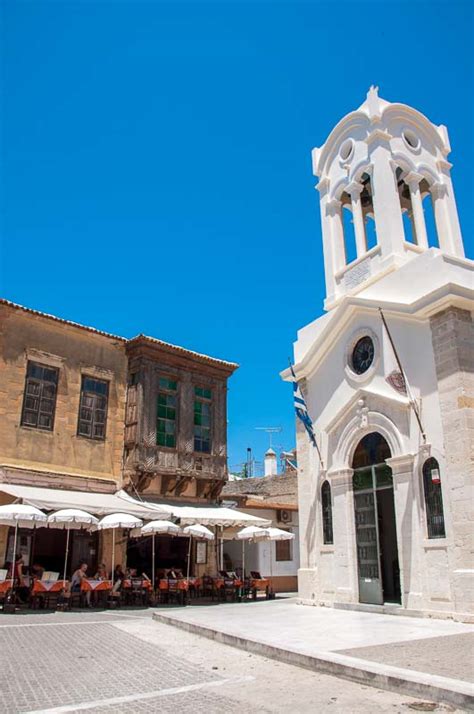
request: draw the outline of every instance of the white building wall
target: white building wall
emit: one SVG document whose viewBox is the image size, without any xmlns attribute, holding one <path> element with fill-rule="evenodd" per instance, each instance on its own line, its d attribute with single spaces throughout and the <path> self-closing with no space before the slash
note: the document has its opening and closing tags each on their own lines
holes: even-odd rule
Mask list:
<svg viewBox="0 0 474 714">
<path fill-rule="evenodd" d="M 276 547 L 275 542 L 249 543 L 245 545 L 245 568 L 247 573 L 252 570 L 257 571 L 264 577 L 268 577 L 272 574 L 274 578 L 297 578 L 300 561 L 300 548 L 299 537 L 298 512 L 291 510 L 292 518 L 291 524 L 283 525 L 277 519 L 277 513 L 275 509 L 239 509 L 251 515 L 271 520 L 273 526 L 287 530 L 295 534 L 295 538 L 290 543 L 291 561 L 276 561 Z M 229 556 L 234 567 L 241 567 L 242 561 L 242 547 L 240 541 L 224 541 L 224 553 Z"/>
</svg>

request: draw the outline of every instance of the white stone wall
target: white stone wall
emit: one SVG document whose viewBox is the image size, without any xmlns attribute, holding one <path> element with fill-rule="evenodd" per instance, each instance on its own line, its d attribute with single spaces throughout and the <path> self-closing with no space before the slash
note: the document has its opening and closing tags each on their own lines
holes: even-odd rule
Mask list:
<svg viewBox="0 0 474 714">
<path fill-rule="evenodd" d="M 275 543 L 248 543 L 245 548 L 245 565 L 246 571 L 254 570 L 258 571 L 264 576 L 270 576 L 272 571 L 274 577 L 288 577 L 297 576 L 300 558 L 298 512 L 292 511 L 292 520 L 290 524 L 284 525 L 277 521 L 277 515 L 275 509 L 245 509 L 245 512 L 255 516 L 272 520 L 272 526 L 281 528 L 292 532 L 296 535 L 290 545 L 292 557 L 290 561 L 277 561 L 275 555 Z M 226 541 L 224 545 L 224 553 L 228 554 L 235 567 L 241 567 L 242 559 L 242 547 L 240 541 Z"/>
</svg>

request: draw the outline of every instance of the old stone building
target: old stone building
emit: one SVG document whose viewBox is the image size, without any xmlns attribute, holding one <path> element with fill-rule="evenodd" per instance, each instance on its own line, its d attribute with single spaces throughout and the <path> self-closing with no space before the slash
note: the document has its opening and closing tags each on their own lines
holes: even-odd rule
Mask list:
<svg viewBox="0 0 474 714">
<path fill-rule="evenodd" d="M 372 87 L 364 104 L 338 122 L 323 146 L 312 153 L 320 200 L 326 288 L 325 314 L 300 330 L 294 348 L 296 377 L 304 393 L 321 452 L 320 460 L 301 423 L 297 422 L 301 564 L 299 572 L 299 596 L 304 603 L 356 607 L 382 607 L 394 611 L 407 610 L 463 619 L 474 615 L 473 500 L 474 475 L 472 458 L 474 395 L 473 261 L 465 259 L 448 159 L 450 148 L 446 127 L 435 125 L 414 108 L 382 100 Z"/>
<path fill-rule="evenodd" d="M 127 353 L 129 361 L 129 382 L 125 425 L 124 486 L 131 495 L 152 502 L 173 505 L 175 517 L 181 518 L 180 506 L 195 506 L 215 503 L 227 478 L 227 381 L 238 365 L 171 345 L 150 337 L 141 335 L 127 342 Z M 185 539 L 161 536 L 158 543 L 162 565 L 185 567 L 187 543 Z M 140 539 L 130 543 L 128 558 L 139 567 L 150 558 L 150 543 Z M 202 566 L 216 568 L 217 541 Z M 196 522 L 203 522 L 204 512 L 196 512 Z"/>
<path fill-rule="evenodd" d="M 123 453 L 123 427 L 127 378 L 125 339 L 0 300 L 0 371 L 1 377 L 0 426 L 0 497 L 4 503 L 15 496 L 14 487 L 43 489 L 50 494 L 58 489 L 93 492 L 99 494 L 113 494 L 120 487 Z M 36 555 L 54 566 L 56 552 L 61 553 L 62 535 L 42 528 L 35 535 Z M 74 542 L 73 555 L 75 560 L 85 556 L 94 564 L 99 557 L 97 536 L 77 534 Z M 4 560 L 7 553 L 7 527 L 0 527 L 0 561 Z M 33 533 L 24 532 L 22 550 L 27 564 L 29 560 Z"/>
<path fill-rule="evenodd" d="M 191 498 L 197 502 L 215 501 L 227 477 L 227 381 L 238 365 L 168 344 L 156 339 L 141 335 L 128 342 L 126 348 L 129 361 L 129 382 L 126 415 L 124 473 L 125 484 L 130 493 L 138 492 L 146 497 L 172 499 L 178 502 Z"/>
<path fill-rule="evenodd" d="M 227 475 L 226 464 L 227 434 L 226 407 L 227 379 L 238 366 L 141 335 L 129 340 L 8 302 L 0 299 L 0 504 L 18 500 L 48 511 L 75 506 L 99 516 L 124 511 L 146 520 L 160 518 L 159 508 L 145 504 L 144 499 L 179 502 L 186 505 L 215 503 Z M 65 531 L 42 528 L 20 533 L 20 549 L 27 567 L 34 556 L 49 570 L 58 570 L 64 557 Z M 92 533 L 76 531 L 71 536 L 71 568 L 84 558 L 93 572 L 98 562 L 112 563 L 111 531 Z M 168 539 L 161 545 L 169 551 L 170 564 L 182 564 L 187 539 Z M 11 559 L 13 546 L 12 529 L 0 526 L 0 562 Z M 126 563 L 128 538 L 116 537 L 115 563 Z M 140 548 L 151 546 L 143 541 L 130 552 L 140 566 Z M 198 522 L 203 514 L 190 511 L 187 522 Z M 218 508 L 211 522 L 222 523 L 222 513 Z M 172 518 L 170 507 L 162 511 Z"/>
</svg>

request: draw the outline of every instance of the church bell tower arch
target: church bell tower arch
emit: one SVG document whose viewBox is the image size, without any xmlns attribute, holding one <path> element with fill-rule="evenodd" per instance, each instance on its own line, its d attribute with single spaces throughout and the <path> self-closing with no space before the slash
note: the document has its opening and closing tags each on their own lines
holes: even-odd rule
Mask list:
<svg viewBox="0 0 474 714">
<path fill-rule="evenodd" d="M 357 110 L 348 114 L 337 124 L 322 147 L 313 149 L 313 173 L 319 178 L 318 189 L 320 202 L 327 297 L 325 304 L 326 310 L 336 306 L 346 294 L 353 294 L 436 244 L 443 253 L 458 257 L 465 257 L 450 172 L 451 165 L 446 158 L 451 151 L 446 127 L 433 125 L 423 114 L 404 104 L 390 103 L 380 98 L 376 87 L 370 87 L 366 100 Z M 432 205 L 433 223 L 427 226 L 425 207 Z M 429 239 L 429 229 L 436 234 Z"/>
</svg>

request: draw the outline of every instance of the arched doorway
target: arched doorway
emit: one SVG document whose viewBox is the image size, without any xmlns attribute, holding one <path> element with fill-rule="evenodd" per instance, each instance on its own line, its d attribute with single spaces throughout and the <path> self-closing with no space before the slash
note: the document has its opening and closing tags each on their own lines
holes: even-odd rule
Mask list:
<svg viewBox="0 0 474 714">
<path fill-rule="evenodd" d="M 352 466 L 354 470 L 353 482 L 359 589 L 359 601 L 363 603 L 380 604 L 388 602 L 401 603 L 399 569 L 392 473 L 385 460 L 391 457 L 389 445 L 379 433 L 375 432 L 367 435 L 360 441 L 354 454 Z"/>
</svg>

